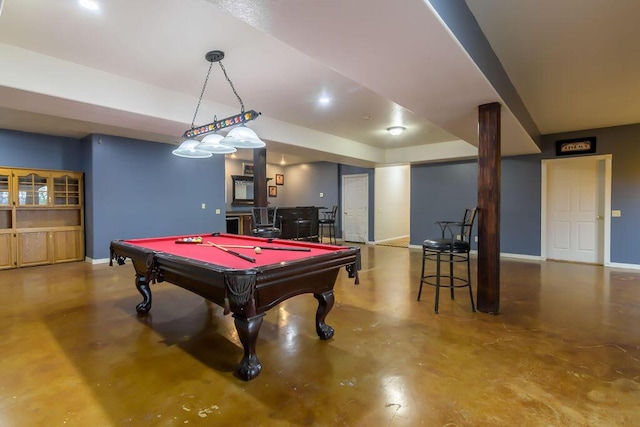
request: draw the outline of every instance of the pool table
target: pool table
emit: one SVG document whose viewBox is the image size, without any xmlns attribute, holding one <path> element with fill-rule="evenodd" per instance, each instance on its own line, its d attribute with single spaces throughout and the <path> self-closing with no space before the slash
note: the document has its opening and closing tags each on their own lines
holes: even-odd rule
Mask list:
<svg viewBox="0 0 640 427">
<path fill-rule="evenodd" d="M 357 285 L 360 255 L 359 248 L 295 241 L 214 233 L 205 235 L 178 236 L 112 241 L 110 247 L 110 266 L 115 259 L 120 266 L 130 257 L 135 270 L 135 285 L 144 300 L 135 307 L 138 313 L 143 316 L 151 310 L 152 299 L 150 283 L 167 281 L 197 294 L 223 307 L 225 314 L 233 313 L 234 323 L 244 350 L 244 355 L 237 369 L 238 376 L 247 381 L 259 375 L 261 366 L 255 350 L 258 333 L 267 310 L 287 299 L 300 294 L 311 293 L 319 301 L 315 319 L 317 335 L 323 340 L 329 340 L 334 334 L 333 328 L 324 322 L 334 303 L 333 287 L 340 268 L 344 266 Z"/>
</svg>

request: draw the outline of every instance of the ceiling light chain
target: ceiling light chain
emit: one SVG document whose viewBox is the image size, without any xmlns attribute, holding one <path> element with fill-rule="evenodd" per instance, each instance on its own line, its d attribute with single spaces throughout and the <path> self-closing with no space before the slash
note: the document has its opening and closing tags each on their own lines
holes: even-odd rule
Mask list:
<svg viewBox="0 0 640 427">
<path fill-rule="evenodd" d="M 213 62 L 210 62 L 210 64 L 208 72 L 206 76 L 200 96 L 195 110 L 191 125 L 191 129 L 195 129 L 195 122 L 198 111 L 205 91 L 210 74 L 213 66 Z"/>
<path fill-rule="evenodd" d="M 244 113 L 245 109 L 244 105 L 242 100 L 237 92 L 233 83 L 228 76 L 225 68 L 221 60 L 218 63 L 223 72 L 225 77 L 227 81 L 231 87 L 240 104 L 241 108 L 241 114 Z M 212 62 L 211 65 L 213 64 Z"/>
</svg>

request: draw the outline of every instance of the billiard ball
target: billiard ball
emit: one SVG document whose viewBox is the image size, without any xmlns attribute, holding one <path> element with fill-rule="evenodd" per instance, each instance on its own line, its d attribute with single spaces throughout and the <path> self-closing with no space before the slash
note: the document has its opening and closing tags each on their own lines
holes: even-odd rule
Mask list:
<svg viewBox="0 0 640 427">
<path fill-rule="evenodd" d="M 255 246 L 254 251 L 256 254 L 260 254 L 261 253 L 261 249 L 260 247 L 256 247 Z"/>
</svg>

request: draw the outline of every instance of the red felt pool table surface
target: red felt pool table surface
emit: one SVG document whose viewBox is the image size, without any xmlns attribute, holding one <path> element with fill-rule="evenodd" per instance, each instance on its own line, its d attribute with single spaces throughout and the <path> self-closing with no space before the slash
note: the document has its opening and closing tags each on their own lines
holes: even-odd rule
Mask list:
<svg viewBox="0 0 640 427">
<path fill-rule="evenodd" d="M 155 251 L 222 266 L 231 269 L 246 269 L 293 261 L 350 249 L 351 248 L 307 242 L 274 239 L 269 243 L 267 239 L 255 237 L 226 234 L 213 235 L 209 233 L 166 237 L 122 240 L 122 242 Z M 229 245 L 251 246 L 251 248 L 237 248 L 229 247 L 228 249 L 255 259 L 255 263 L 248 261 L 209 244 L 210 243 L 222 246 Z M 276 250 L 263 249 L 260 253 L 255 253 L 253 246 L 262 248 L 271 247 L 299 249 L 307 249 L 310 251 Z M 202 244 L 176 242 L 189 237 L 202 237 Z"/>
</svg>

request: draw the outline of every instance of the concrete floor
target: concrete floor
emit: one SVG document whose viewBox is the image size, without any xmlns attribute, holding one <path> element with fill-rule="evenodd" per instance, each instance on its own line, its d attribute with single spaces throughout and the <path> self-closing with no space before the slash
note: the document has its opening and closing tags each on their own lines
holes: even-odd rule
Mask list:
<svg viewBox="0 0 640 427">
<path fill-rule="evenodd" d="M 420 302 L 416 302 L 421 250 L 364 245 L 361 284 L 356 287 L 342 270 L 335 288 L 336 302 L 326 321 L 337 330 L 332 341 L 318 340 L 313 324 L 317 301 L 310 295 L 297 296 L 269 311 L 260 331 L 256 350 L 264 368 L 257 379 L 244 383 L 232 374 L 243 353 L 231 317 L 194 294 L 167 283 L 153 285 L 154 305 L 148 317 L 137 317 L 134 306 L 142 299 L 134 287 L 134 267 L 76 263 L 0 271 L 0 426 L 168 426 L 201 425 L 246 426 L 640 426 L 640 272 L 566 263 L 502 260 L 501 311 L 497 316 L 471 312 L 467 289 L 459 290 L 453 303 L 443 292 L 438 316 L 433 313 L 434 288 L 426 287 Z"/>
</svg>

